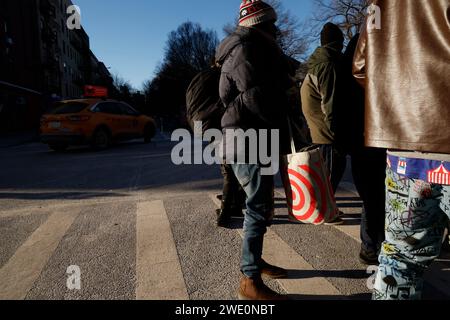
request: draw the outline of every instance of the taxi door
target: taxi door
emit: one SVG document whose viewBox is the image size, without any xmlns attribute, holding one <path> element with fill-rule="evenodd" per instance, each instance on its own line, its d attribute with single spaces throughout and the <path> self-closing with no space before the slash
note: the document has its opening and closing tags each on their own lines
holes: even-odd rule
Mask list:
<svg viewBox="0 0 450 320">
<path fill-rule="evenodd" d="M 117 103 L 107 101 L 109 102 L 102 102 L 96 107 L 96 111 L 100 117 L 99 121 L 103 124 L 106 124 L 110 129 L 114 137 L 118 137 L 123 136 L 126 132 L 126 125 L 123 118 L 121 110 Z"/>
<path fill-rule="evenodd" d="M 119 103 L 122 111 L 122 114 L 124 118 L 124 123 L 127 136 L 132 137 L 137 137 L 141 136 L 141 132 L 142 130 L 139 126 L 139 113 L 124 103 Z"/>
</svg>

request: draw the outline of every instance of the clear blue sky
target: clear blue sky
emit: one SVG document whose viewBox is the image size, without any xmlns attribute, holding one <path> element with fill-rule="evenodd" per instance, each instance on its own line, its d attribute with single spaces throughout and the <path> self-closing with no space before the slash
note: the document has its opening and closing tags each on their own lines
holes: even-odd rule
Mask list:
<svg viewBox="0 0 450 320">
<path fill-rule="evenodd" d="M 80 6 L 83 26 L 90 37 L 91 48 L 98 58 L 105 63 L 112 73 L 117 73 L 125 79 L 130 81 L 135 88 L 140 89 L 143 81 L 153 78 L 156 66 L 163 60 L 164 50 L 168 34 L 182 23 L 186 21 L 199 22 L 203 28 L 216 30 L 220 39 L 224 37 L 222 29 L 227 22 L 233 22 L 238 13 L 241 0 L 148 0 L 73 0 L 74 4 Z M 301 20 L 309 16 L 312 10 L 312 0 L 283 0 L 283 5 Z"/>
</svg>

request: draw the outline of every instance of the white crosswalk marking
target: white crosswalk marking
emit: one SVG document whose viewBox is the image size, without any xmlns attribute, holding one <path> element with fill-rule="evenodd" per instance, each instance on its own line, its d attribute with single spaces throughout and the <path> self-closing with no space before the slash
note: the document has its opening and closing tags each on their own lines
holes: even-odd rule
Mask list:
<svg viewBox="0 0 450 320">
<path fill-rule="evenodd" d="M 80 212 L 80 210 L 70 211 L 71 210 L 52 214 L 26 241 L 0 270 L 0 300 L 20 300 L 24 299 L 60 242 L 64 235 Z"/>
<path fill-rule="evenodd" d="M 146 201 L 142 198 L 135 198 L 138 203 L 136 209 L 136 286 L 135 297 L 139 300 L 188 300 L 189 296 L 169 219 L 162 200 L 152 201 Z M 73 205 L 68 205 L 63 207 L 55 206 L 45 208 L 52 213 L 46 221 L 33 233 L 26 240 L 4 266 L 0 270 L 0 299 L 25 299 L 30 291 L 36 284 L 39 277 L 46 267 L 61 241 L 84 207 Z M 300 270 L 312 276 L 277 280 L 278 284 L 295 299 L 297 294 L 299 299 L 345 299 L 340 291 L 318 270 L 311 265 L 274 231 L 270 228 L 265 238 L 264 257 L 268 262 L 278 265 L 290 270 Z M 426 275 L 427 282 L 447 296 L 450 285 L 447 269 L 439 263 L 435 263 Z M 359 225 L 353 223 L 349 225 L 334 227 L 359 242 Z M 355 195 L 349 190 L 341 190 L 339 196 L 351 200 Z M 213 195 L 209 195 L 214 204 L 220 207 L 220 201 Z M 360 208 L 346 209 L 346 211 L 359 212 Z M 243 231 L 239 229 L 237 233 L 243 238 Z M 114 269 L 114 264 L 109 266 Z M 355 219 L 350 217 L 345 219 Z"/>
<path fill-rule="evenodd" d="M 264 240 L 264 249 L 263 256 L 269 263 L 277 265 L 290 270 L 302 270 L 307 271 L 315 269 L 274 232 L 269 229 Z M 301 294 L 307 296 L 341 296 L 340 292 L 324 277 L 313 277 L 315 278 L 293 279 L 277 279 L 278 282 L 288 294 Z M 210 197 L 215 204 L 220 207 L 220 202 L 214 195 L 210 195 Z M 244 236 L 243 230 L 239 230 L 239 233 L 242 239 Z"/>
<path fill-rule="evenodd" d="M 311 265 L 296 252 L 284 241 L 277 235 L 269 229 L 265 237 L 264 242 L 265 244 L 263 254 L 264 258 L 272 264 L 278 265 L 289 270 L 300 270 L 304 271 L 315 270 Z M 277 280 L 283 288 L 288 294 L 300 294 L 308 296 L 341 296 L 341 293 L 324 277 L 310 277 L 312 278 L 294 279 L 279 279 Z M 240 234 L 243 239 L 243 232 L 241 229 Z"/>
<path fill-rule="evenodd" d="M 351 237 L 358 242 L 361 243 L 360 227 L 360 223 L 349 225 L 343 224 L 345 225 L 335 226 L 338 230 Z M 359 195 L 355 188 L 353 184 L 346 182 L 342 182 L 340 185 L 337 196 L 352 197 L 359 198 Z M 361 204 L 361 208 L 357 208 L 357 214 L 361 213 L 362 209 L 362 202 Z M 346 220 L 348 219 L 345 215 L 342 219 Z M 358 218 L 358 223 L 361 220 Z M 339 205 L 339 200 L 338 203 Z"/>
<path fill-rule="evenodd" d="M 136 298 L 139 300 L 185 300 L 189 299 L 174 240 L 169 221 L 162 201 L 138 203 L 137 212 L 137 244 L 136 263 L 137 281 Z"/>
</svg>

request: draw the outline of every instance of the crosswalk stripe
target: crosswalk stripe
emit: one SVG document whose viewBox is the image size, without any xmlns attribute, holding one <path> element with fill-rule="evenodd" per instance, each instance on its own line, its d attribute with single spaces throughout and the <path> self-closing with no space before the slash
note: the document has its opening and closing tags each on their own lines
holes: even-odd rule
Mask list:
<svg viewBox="0 0 450 320">
<path fill-rule="evenodd" d="M 264 240 L 264 247 L 263 256 L 269 262 L 283 267 L 289 270 L 302 270 L 307 271 L 315 269 L 283 240 L 274 232 L 269 228 Z M 277 279 L 278 282 L 288 294 L 300 294 L 306 296 L 330 296 L 330 298 L 335 295 L 337 299 L 341 294 L 325 277 L 315 277 L 314 278 L 292 279 Z M 215 204 L 220 207 L 220 202 L 214 195 L 210 195 L 210 197 Z M 243 230 L 238 230 L 239 233 L 242 239 L 244 236 Z"/>
<path fill-rule="evenodd" d="M 360 226 L 358 225 L 344 225 L 346 224 L 342 225 L 334 226 L 335 228 L 354 239 L 356 241 L 360 243 L 361 243 L 360 234 Z"/>
<path fill-rule="evenodd" d="M 79 209 L 75 211 L 69 211 L 54 213 L 35 231 L 0 270 L 0 300 L 23 300 L 41 273 L 53 253 L 56 249 L 61 240 L 80 212 Z"/>
<path fill-rule="evenodd" d="M 269 229 L 266 235 L 265 234 L 263 255 L 266 260 L 273 264 L 281 266 L 288 270 L 297 270 L 306 271 L 315 270 L 312 266 L 295 251 L 273 231 Z M 279 283 L 288 294 L 299 294 L 307 296 L 341 296 L 341 294 L 325 277 L 309 277 L 311 278 L 293 279 L 276 279 Z M 242 239 L 244 235 L 242 230 L 238 230 Z"/>
<path fill-rule="evenodd" d="M 360 223 L 359 223 L 355 225 L 339 225 L 335 226 L 335 228 L 347 235 L 349 236 L 359 243 L 361 243 L 360 227 Z M 338 191 L 338 197 L 339 195 L 348 196 L 354 196 L 359 198 L 359 193 L 355 190 L 354 186 L 349 183 L 345 182 L 342 182 Z M 358 208 L 359 214 L 361 209 L 362 208 Z M 345 214 L 343 218 L 345 221 L 346 219 Z M 360 221 L 360 219 L 357 220 Z"/>
<path fill-rule="evenodd" d="M 362 243 L 361 239 L 360 228 L 360 223 L 354 225 L 345 225 L 347 224 L 335 226 L 335 228 L 354 239 L 359 243 Z M 341 182 L 338 192 L 338 196 L 351 197 L 359 197 L 358 193 L 354 186 L 350 183 L 346 182 Z M 362 207 L 363 206 L 361 203 L 361 208 L 358 208 L 358 213 L 361 213 Z M 346 220 L 345 214 L 343 219 Z M 360 222 L 361 220 L 359 217 L 358 221 Z M 338 203 L 339 205 L 339 200 Z"/>
<path fill-rule="evenodd" d="M 136 230 L 137 234 L 136 271 L 137 280 L 136 295 L 136 300 L 185 300 L 189 299 L 176 247 L 168 218 L 164 206 L 163 201 L 138 202 Z"/>
</svg>

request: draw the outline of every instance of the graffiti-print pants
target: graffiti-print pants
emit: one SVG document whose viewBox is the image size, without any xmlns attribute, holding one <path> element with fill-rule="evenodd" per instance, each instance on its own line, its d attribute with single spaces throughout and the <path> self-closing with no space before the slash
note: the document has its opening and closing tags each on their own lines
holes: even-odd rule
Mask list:
<svg viewBox="0 0 450 320">
<path fill-rule="evenodd" d="M 379 260 L 380 264 L 375 282 L 373 300 L 421 300 L 422 293 L 424 272 L 440 254 L 444 234 L 450 215 L 450 187 L 437 184 L 431 184 L 421 180 L 401 176 L 388 167 L 386 182 L 387 186 L 386 209 L 386 240 L 383 245 Z"/>
</svg>

